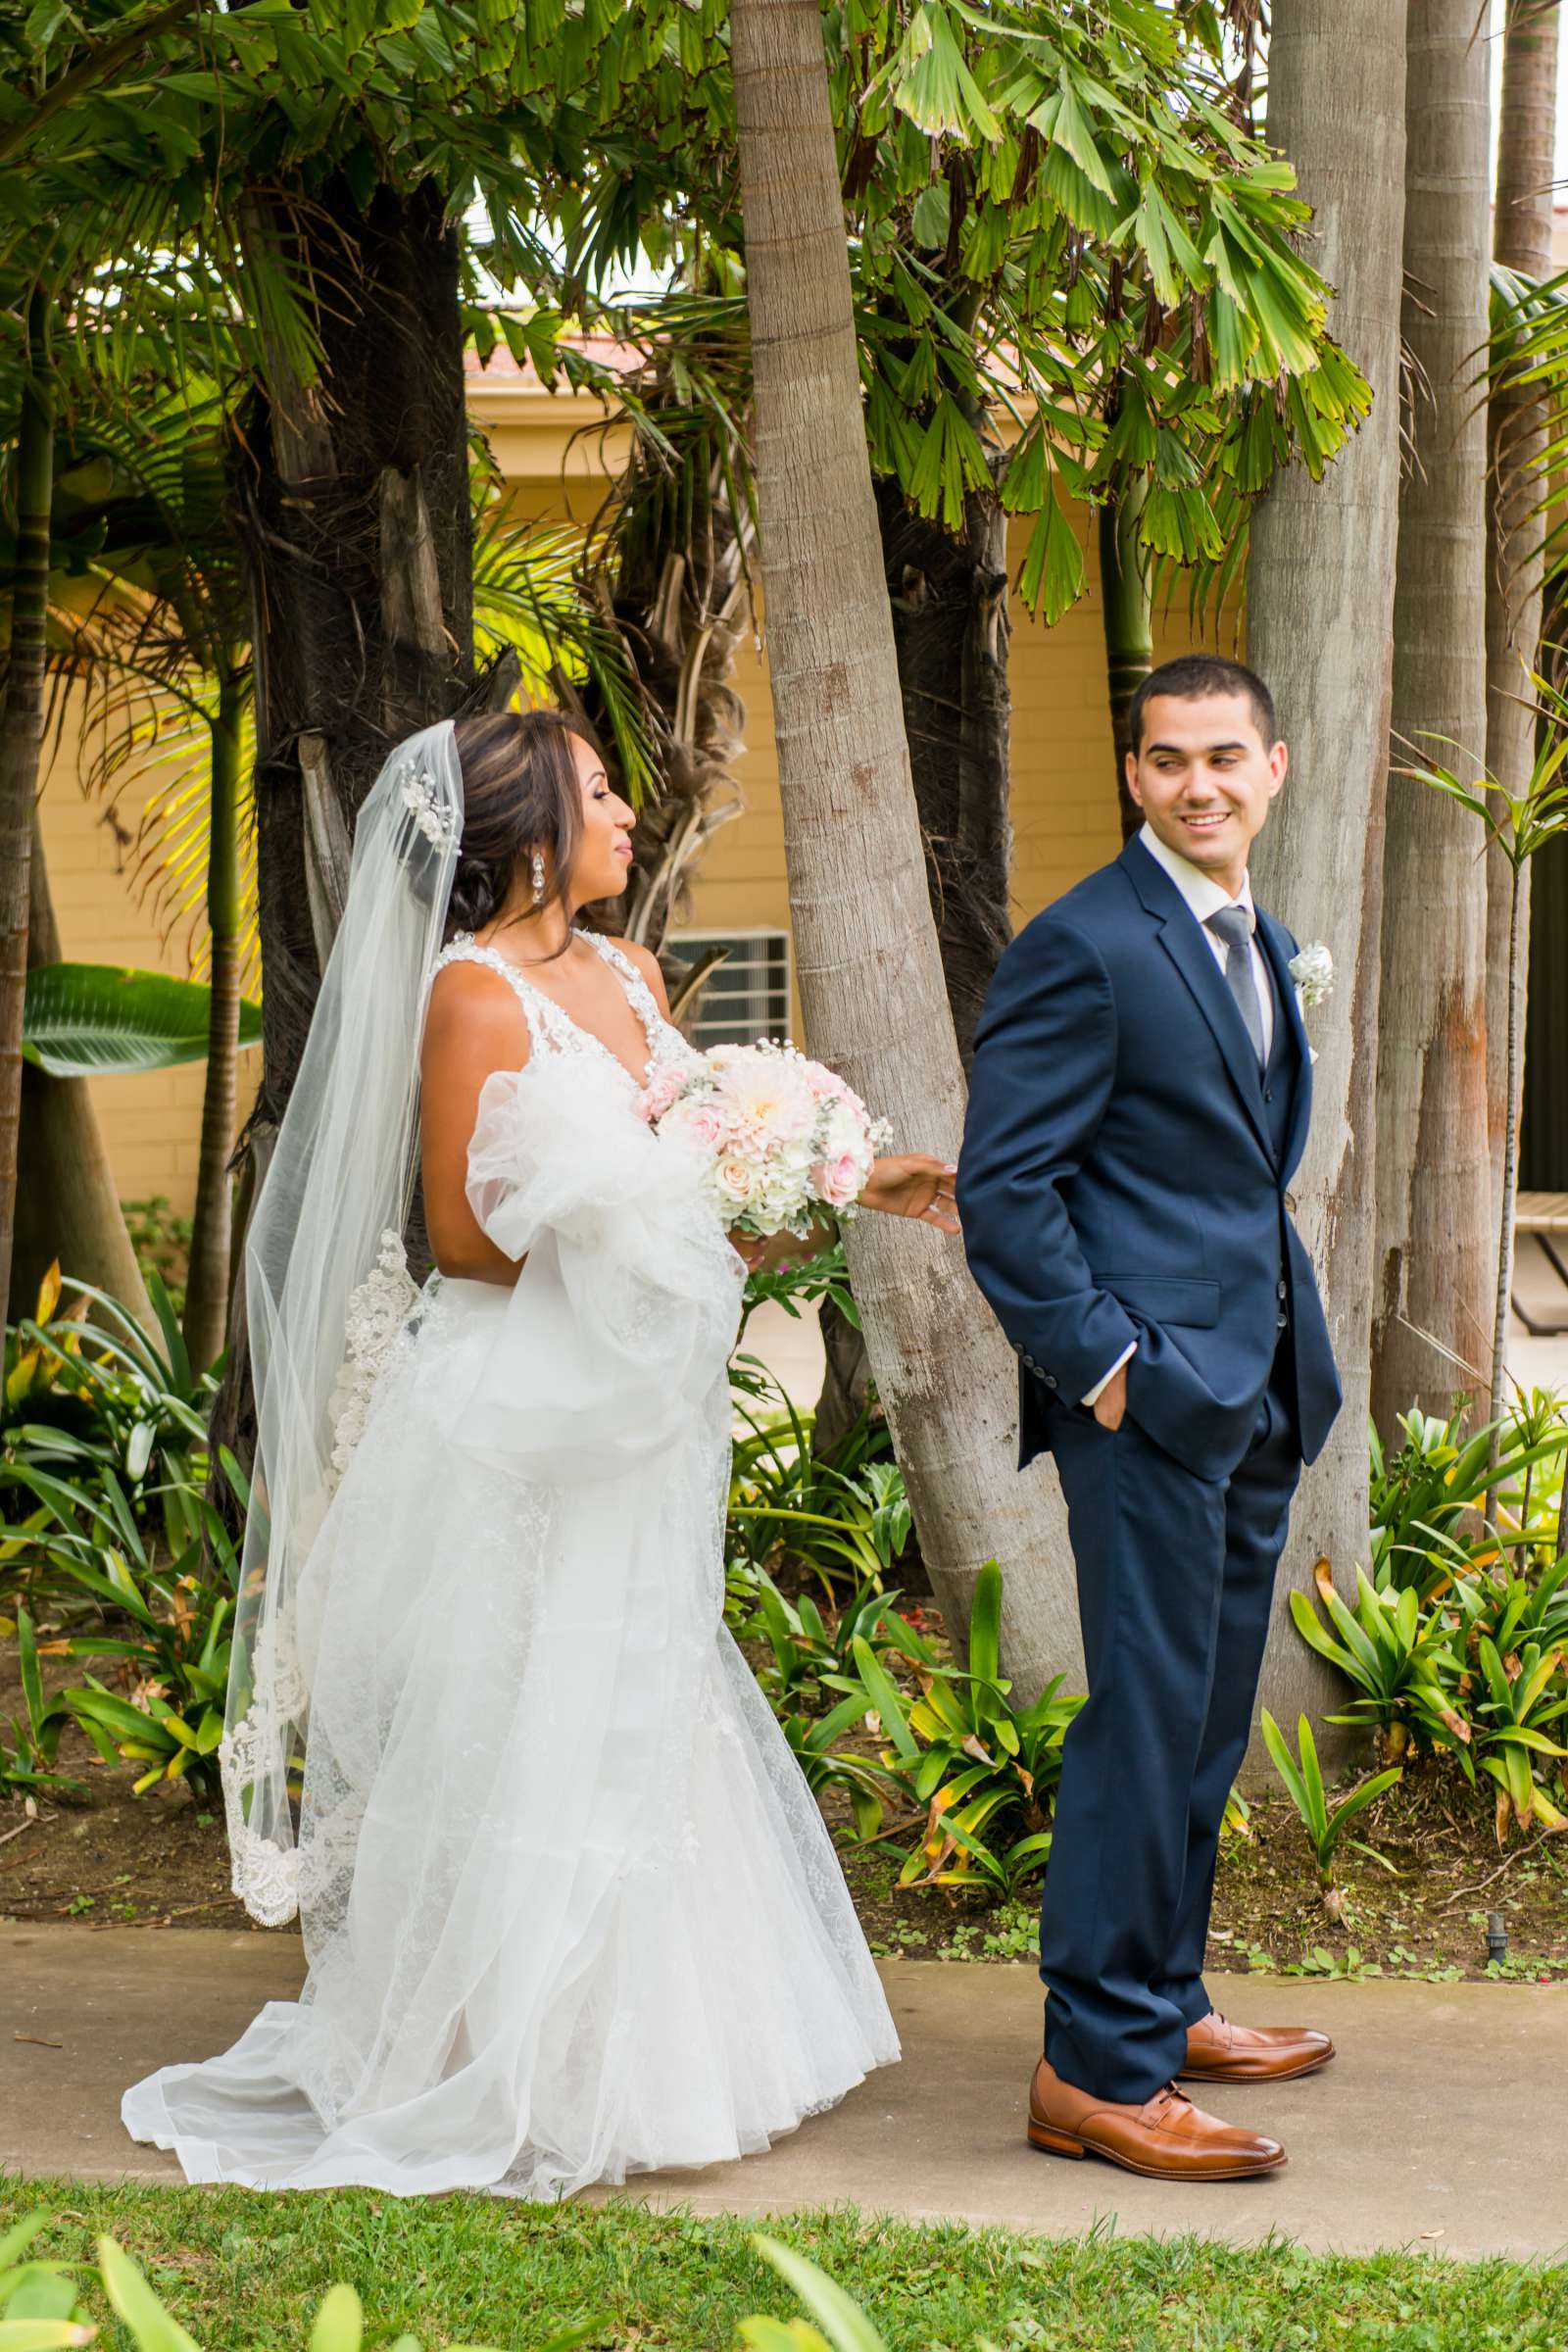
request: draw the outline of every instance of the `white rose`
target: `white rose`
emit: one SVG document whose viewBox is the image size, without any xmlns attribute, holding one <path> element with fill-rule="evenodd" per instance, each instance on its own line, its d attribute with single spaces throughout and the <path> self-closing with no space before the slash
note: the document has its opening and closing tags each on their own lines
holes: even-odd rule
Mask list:
<svg viewBox="0 0 1568 2352">
<path fill-rule="evenodd" d="M 721 1201 L 727 1205 L 743 1207 L 752 1202 L 756 1189 L 753 1170 L 745 1160 L 735 1156 L 726 1156 L 716 1162 L 713 1173 L 713 1183 Z"/>
</svg>

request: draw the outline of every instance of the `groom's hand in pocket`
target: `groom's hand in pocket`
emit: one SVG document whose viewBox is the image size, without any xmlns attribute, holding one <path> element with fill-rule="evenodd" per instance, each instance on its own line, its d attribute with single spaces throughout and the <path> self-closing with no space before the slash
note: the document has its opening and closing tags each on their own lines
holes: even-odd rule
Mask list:
<svg viewBox="0 0 1568 2352">
<path fill-rule="evenodd" d="M 1122 1364 L 1101 1390 L 1092 1408 L 1095 1417 L 1102 1427 L 1113 1432 L 1119 1427 L 1125 1415 L 1127 1398 L 1127 1365 Z"/>
</svg>

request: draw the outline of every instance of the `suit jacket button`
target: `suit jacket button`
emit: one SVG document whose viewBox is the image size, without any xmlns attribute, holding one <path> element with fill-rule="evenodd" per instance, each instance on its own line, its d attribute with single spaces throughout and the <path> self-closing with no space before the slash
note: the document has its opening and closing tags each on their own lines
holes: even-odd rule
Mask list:
<svg viewBox="0 0 1568 2352">
<path fill-rule="evenodd" d="M 1287 1314 L 1282 1311 L 1277 1318 L 1277 1326 L 1279 1330 L 1284 1331 L 1288 1326 L 1289 1319 Z"/>
<path fill-rule="evenodd" d="M 1285 1301 L 1289 1294 L 1285 1279 L 1281 1278 L 1277 1285 L 1277 1296 L 1281 1301 Z"/>
<path fill-rule="evenodd" d="M 1054 1390 L 1057 1385 L 1055 1377 L 1049 1374 L 1045 1375 L 1046 1384 Z"/>
</svg>

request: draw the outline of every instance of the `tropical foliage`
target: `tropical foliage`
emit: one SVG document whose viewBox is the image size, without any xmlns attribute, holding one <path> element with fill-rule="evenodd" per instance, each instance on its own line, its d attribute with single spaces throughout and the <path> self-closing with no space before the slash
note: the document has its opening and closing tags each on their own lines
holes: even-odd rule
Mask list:
<svg viewBox="0 0 1568 2352">
<path fill-rule="evenodd" d="M 1139 486 L 1141 539 L 1152 556 L 1231 570 L 1240 558 L 1246 504 L 1292 455 L 1318 473 L 1367 409 L 1366 384 L 1325 334 L 1327 291 L 1295 244 L 1304 215 L 1290 167 L 1242 126 L 1214 11 L 1168 9 L 1141 0 L 1071 12 L 1019 0 L 979 12 L 942 0 L 851 0 L 826 15 L 829 78 L 846 198 L 871 461 L 918 514 L 958 529 L 970 495 L 1000 489 L 1004 508 L 1034 521 L 1019 584 L 1027 604 L 1054 619 L 1083 592 L 1085 555 L 1063 501 Z M 635 226 L 650 259 L 682 271 L 700 264 L 710 294 L 744 266 L 733 196 L 728 76 L 712 72 L 677 128 L 654 92 L 621 117 L 624 137 L 678 156 L 685 205 Z M 563 187 L 555 204 L 566 285 L 578 290 L 632 255 L 623 147 L 613 146 L 579 188 Z M 1004 458 L 991 436 L 994 408 L 1011 444 Z"/>
<path fill-rule="evenodd" d="M 1373 1435 L 1371 1569 L 1358 1568 L 1355 1607 L 1335 1592 L 1325 1566 L 1319 1570 L 1317 1603 L 1298 1592 L 1291 1596 L 1292 1617 L 1304 1642 L 1341 1673 L 1355 1694 L 1331 1720 L 1375 1728 L 1384 1756 L 1392 1766 L 1445 1750 L 1474 1787 L 1479 1769 L 1494 1784 L 1494 1812 L 1499 1843 L 1514 1827 L 1568 1828 L 1563 1724 L 1568 1715 L 1568 1560 L 1562 1543 L 1563 1471 L 1568 1430 L 1554 1398 L 1537 1393 L 1522 1398 L 1508 1419 L 1466 1432 L 1462 1412 L 1445 1423 L 1415 1411 L 1401 1417 L 1402 1447 L 1388 1461 Z"/>
<path fill-rule="evenodd" d="M 10 1779 L 20 1784 L 53 1766 L 65 1720 L 74 1718 L 105 1763 L 133 1763 L 138 1791 L 167 1777 L 216 1791 L 235 1562 L 224 1525 L 206 1493 L 210 1465 L 207 1422 L 216 1384 L 211 1374 L 193 1372 L 169 1297 L 155 1273 L 149 1285 L 162 1329 L 157 1346 L 112 1301 L 54 1275 L 31 1316 L 8 1335 L 0 1449 L 0 1627 L 18 1641 L 27 1722 L 13 1726 L 17 1743 Z M 45 1703 L 39 1667 L 41 1658 L 72 1660 L 81 1678 Z M 226 1458 L 224 1469 L 243 1499 L 239 1466 Z"/>
<path fill-rule="evenodd" d="M 159 972 L 86 963 L 35 965 L 28 974 L 24 1018 L 23 1054 L 53 1077 L 75 1077 L 160 1069 L 206 1058 L 210 1046 L 211 991 L 207 984 Z M 240 1004 L 236 1042 L 243 1048 L 260 1042 L 262 1013 L 256 1004 Z"/>
<path fill-rule="evenodd" d="M 1348 1843 L 1387 1868 L 1394 1867 L 1364 1840 L 1347 1838 L 1348 1824 L 1401 1778 L 1400 1767 L 1388 1767 L 1360 1783 L 1337 1803 L 1331 1803 L 1326 1791 L 1310 1722 L 1304 1714 L 1298 1721 L 1298 1755 L 1294 1757 L 1286 1738 L 1266 1708 L 1260 1719 L 1265 1744 L 1309 1836 L 1327 1909 L 1333 1917 L 1343 1916 L 1343 1898 L 1336 1884 L 1337 1854 L 1342 1844 Z"/>
</svg>

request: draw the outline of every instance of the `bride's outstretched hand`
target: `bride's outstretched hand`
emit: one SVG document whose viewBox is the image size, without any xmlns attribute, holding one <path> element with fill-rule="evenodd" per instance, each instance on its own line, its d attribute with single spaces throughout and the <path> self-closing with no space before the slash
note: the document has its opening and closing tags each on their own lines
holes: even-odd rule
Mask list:
<svg viewBox="0 0 1568 2352">
<path fill-rule="evenodd" d="M 865 1208 L 922 1221 L 952 1236 L 960 1232 L 955 1194 L 956 1166 L 927 1153 L 881 1155 L 875 1160 L 859 1204 Z"/>
</svg>

